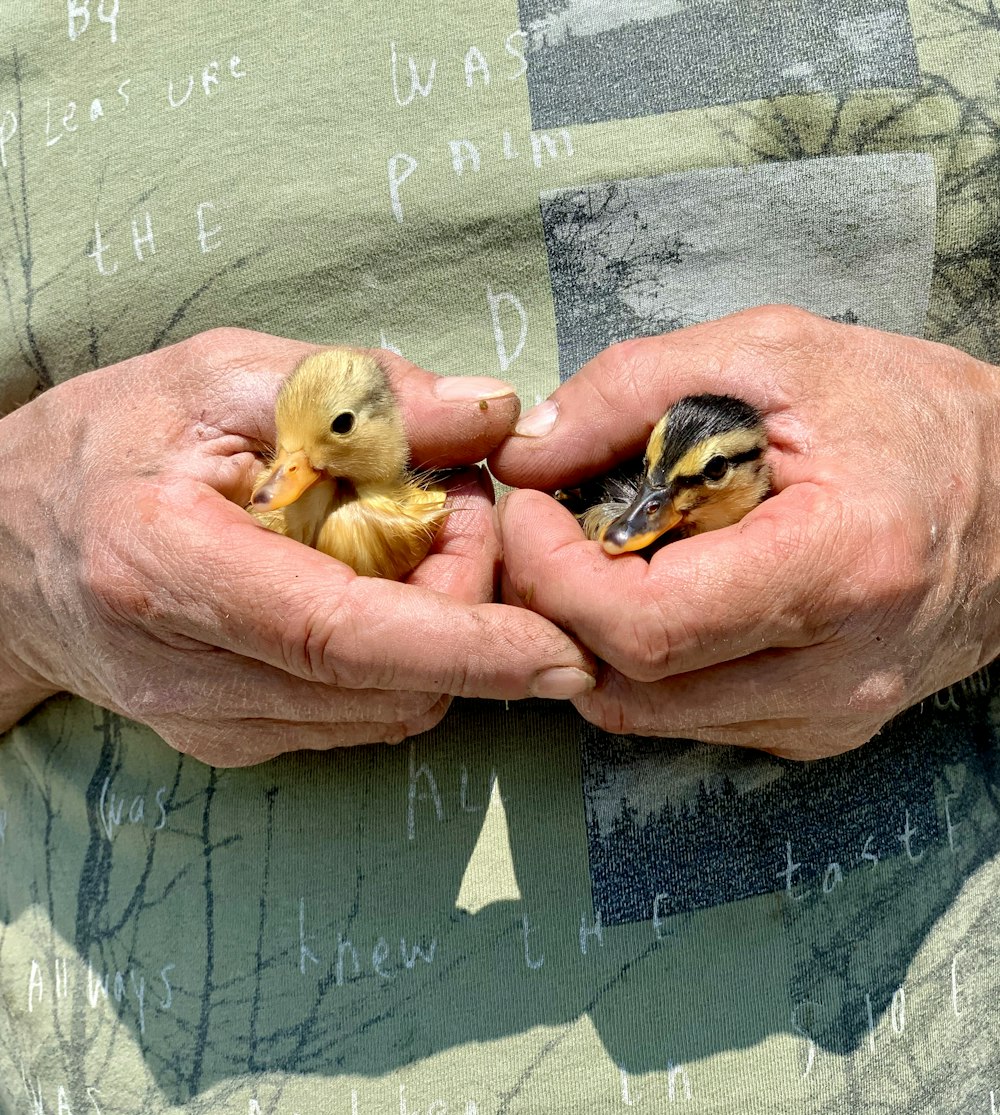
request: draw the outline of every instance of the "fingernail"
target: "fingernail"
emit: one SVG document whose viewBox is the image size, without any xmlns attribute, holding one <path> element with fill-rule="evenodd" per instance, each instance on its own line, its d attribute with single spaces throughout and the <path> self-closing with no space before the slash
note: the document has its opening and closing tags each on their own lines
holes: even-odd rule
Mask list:
<svg viewBox="0 0 1000 1115">
<path fill-rule="evenodd" d="M 543 437 L 553 429 L 558 417 L 558 406 L 553 400 L 546 400 L 528 410 L 519 418 L 514 430 L 515 435 L 527 437 Z"/>
<path fill-rule="evenodd" d="M 531 695 L 543 698 L 564 700 L 579 696 L 593 688 L 595 684 L 594 677 L 582 670 L 572 667 L 553 667 L 543 671 L 535 677 L 530 687 Z"/>
<path fill-rule="evenodd" d="M 495 378 L 474 376 L 445 376 L 436 379 L 433 390 L 437 398 L 446 401 L 470 401 L 496 399 L 514 395 L 516 391 L 514 385 Z"/>
</svg>

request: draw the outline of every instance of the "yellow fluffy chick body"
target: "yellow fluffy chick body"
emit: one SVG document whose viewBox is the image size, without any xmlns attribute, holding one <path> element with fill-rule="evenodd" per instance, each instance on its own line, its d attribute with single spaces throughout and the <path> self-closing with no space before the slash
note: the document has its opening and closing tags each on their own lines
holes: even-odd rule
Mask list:
<svg viewBox="0 0 1000 1115">
<path fill-rule="evenodd" d="M 351 566 L 359 575 L 401 579 L 425 557 L 446 514 L 444 490 L 422 481 L 407 470 L 408 448 L 401 416 L 381 365 L 371 355 L 344 348 L 320 351 L 304 359 L 281 388 L 275 406 L 276 445 L 273 461 L 262 470 L 253 487 L 250 511 L 263 526 L 315 548 Z"/>
</svg>

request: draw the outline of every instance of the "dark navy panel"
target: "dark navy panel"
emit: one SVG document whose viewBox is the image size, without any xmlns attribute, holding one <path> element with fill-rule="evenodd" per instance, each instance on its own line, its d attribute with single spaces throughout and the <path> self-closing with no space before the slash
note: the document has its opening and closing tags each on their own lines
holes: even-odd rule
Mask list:
<svg viewBox="0 0 1000 1115">
<path fill-rule="evenodd" d="M 900 716 L 866 746 L 831 759 L 810 763 L 785 761 L 747 750 L 704 745 L 681 740 L 612 736 L 588 725 L 582 732 L 582 767 L 594 905 L 607 925 L 661 919 L 772 892 L 792 903 L 849 888 L 855 872 L 868 878 L 896 860 L 918 866 L 954 856 L 956 863 L 971 852 L 975 861 L 997 846 L 997 803 L 981 789 L 997 785 L 996 713 L 988 669 Z"/>
</svg>

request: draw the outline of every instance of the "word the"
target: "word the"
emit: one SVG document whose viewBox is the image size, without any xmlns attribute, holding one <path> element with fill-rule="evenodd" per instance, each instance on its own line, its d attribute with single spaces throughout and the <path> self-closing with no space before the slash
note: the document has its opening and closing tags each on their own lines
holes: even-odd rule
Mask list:
<svg viewBox="0 0 1000 1115">
<path fill-rule="evenodd" d="M 194 217 L 197 245 L 201 254 L 208 254 L 221 246 L 222 225 L 216 222 L 214 214 L 217 207 L 214 202 L 206 201 L 196 205 Z M 98 273 L 104 276 L 111 276 L 118 272 L 121 258 L 112 251 L 112 240 L 117 234 L 104 231 L 99 221 L 95 221 L 93 241 L 87 247 L 86 256 L 94 260 Z M 156 254 L 157 249 L 152 215 L 148 210 L 139 215 L 133 215 L 130 220 L 130 244 L 135 260 L 140 264 Z"/>
</svg>

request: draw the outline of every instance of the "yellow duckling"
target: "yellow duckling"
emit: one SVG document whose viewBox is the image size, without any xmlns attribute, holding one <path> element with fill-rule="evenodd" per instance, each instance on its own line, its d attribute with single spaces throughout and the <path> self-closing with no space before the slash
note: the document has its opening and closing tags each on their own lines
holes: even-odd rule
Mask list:
<svg viewBox="0 0 1000 1115">
<path fill-rule="evenodd" d="M 408 450 L 402 419 L 383 370 L 373 355 L 348 349 L 329 349 L 306 357 L 282 386 L 275 407 L 276 445 L 273 461 L 257 476 L 249 510 L 262 525 L 313 547 L 349 565 L 360 575 L 401 579 L 425 557 L 446 514 L 444 490 L 423 484 L 407 470 Z"/>
<path fill-rule="evenodd" d="M 735 524 L 766 497 L 770 487 L 770 470 L 764 458 L 769 439 L 759 412 L 744 401 L 728 396 L 704 394 L 682 398 L 663 415 L 650 434 L 643 464 L 632 463 L 574 489 L 563 489 L 555 495 L 576 515 L 587 537 L 600 542 L 606 553 L 613 555 L 655 548 L 679 539 Z"/>
</svg>

